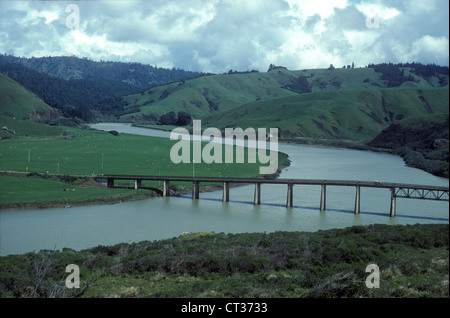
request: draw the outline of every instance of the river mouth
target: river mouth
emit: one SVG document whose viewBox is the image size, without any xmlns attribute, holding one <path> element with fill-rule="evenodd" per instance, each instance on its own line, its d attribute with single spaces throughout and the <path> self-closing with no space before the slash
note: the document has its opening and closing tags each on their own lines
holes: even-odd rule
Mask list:
<svg viewBox="0 0 450 318">
<path fill-rule="evenodd" d="M 449 223 L 449 202 L 402 199 L 397 199 L 397 215 L 389 218 L 390 192 L 386 189 L 361 189 L 361 211 L 359 215 L 354 214 L 355 188 L 327 187 L 327 209 L 320 212 L 320 187 L 298 185 L 293 188 L 293 208 L 286 208 L 286 187 L 282 185 L 261 185 L 261 205 L 253 205 L 254 185 L 230 188 L 229 202 L 222 202 L 222 190 L 200 193 L 199 200 L 193 200 L 190 193 L 165 198 L 159 197 L 112 204 L 97 204 L 67 208 L 33 209 L 10 211 L 0 211 L 0 255 L 17 254 L 44 249 L 61 249 L 66 247 L 78 250 L 103 245 L 165 239 L 179 236 L 183 232 L 212 232 L 236 233 L 290 231 L 313 231 L 379 223 L 386 224 Z M 290 166 L 282 170 L 279 178 L 352 180 L 393 182 L 448 186 L 448 179 L 436 177 L 421 170 L 407 167 L 400 157 L 387 154 L 355 150 L 284 144 L 279 143 L 279 151 L 289 154 Z M 150 136 L 168 137 L 171 133 L 144 128 L 133 127 L 129 124 L 103 124 L 90 125 L 101 130 L 115 130 L 121 133 L 137 133 Z"/>
</svg>

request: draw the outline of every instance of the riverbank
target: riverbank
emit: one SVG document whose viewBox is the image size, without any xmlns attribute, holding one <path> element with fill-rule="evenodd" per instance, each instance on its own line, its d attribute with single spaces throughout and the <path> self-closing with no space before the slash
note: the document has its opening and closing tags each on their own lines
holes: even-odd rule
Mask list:
<svg viewBox="0 0 450 318">
<path fill-rule="evenodd" d="M 160 196 L 154 190 L 142 188 L 140 189 L 135 189 L 126 184 L 118 188 L 108 188 L 104 185 L 97 182 L 91 177 L 76 177 L 68 175 L 59 175 L 32 173 L 28 173 L 0 172 L 0 187 L 2 191 L 0 203 L 0 211 L 6 211 L 30 209 L 69 208 L 77 206 L 103 204 L 112 204 L 153 198 Z M 37 188 L 35 191 L 43 193 L 40 197 L 34 200 L 23 198 L 26 197 L 21 190 L 20 201 L 8 203 L 4 200 L 11 200 L 11 197 L 5 198 L 14 188 L 19 189 L 30 189 L 30 181 L 38 185 L 31 185 L 32 188 Z M 190 194 L 192 191 L 192 183 L 178 183 L 174 182 L 171 187 L 170 191 L 170 195 L 175 196 Z M 276 173 L 272 175 L 266 175 L 265 178 L 274 179 L 278 177 L 282 170 L 289 166 L 290 162 L 287 155 L 280 153 L 280 164 Z M 223 189 L 223 185 L 215 184 L 200 185 L 200 192 L 211 192 Z M 231 184 L 230 188 L 244 186 L 247 184 Z M 99 195 L 100 190 L 106 192 L 106 194 Z M 154 187 L 163 190 L 159 185 Z M 49 191 L 49 182 L 52 183 Z M 111 191 L 119 192 L 121 193 L 111 193 Z M 78 194 L 73 199 L 74 193 Z"/>
<path fill-rule="evenodd" d="M 430 159 L 426 158 L 427 154 L 426 152 L 404 146 L 395 148 L 382 148 L 381 145 L 373 146 L 349 140 L 321 139 L 300 137 L 298 138 L 281 140 L 281 143 L 302 145 L 319 146 L 330 148 L 343 149 L 350 149 L 390 154 L 401 157 L 404 161 L 406 166 L 419 169 L 439 177 L 449 178 L 449 162 L 441 159 Z M 448 156 L 448 151 L 447 154 L 442 156 Z"/>
<path fill-rule="evenodd" d="M 375 152 L 391 154 L 401 157 L 405 162 L 408 167 L 420 169 L 439 177 L 449 178 L 448 145 L 448 134 L 443 150 L 437 153 L 434 139 L 426 145 L 420 139 L 406 144 L 402 143 L 398 143 L 398 132 L 391 132 L 392 127 L 382 132 L 374 141 L 367 143 L 360 142 L 348 139 L 331 139 L 321 138 L 303 137 L 283 138 L 278 140 L 279 143 L 304 145 L 319 146 L 341 149 L 350 149 Z M 169 132 L 175 127 L 173 126 L 164 126 L 152 125 L 132 124 L 133 127 L 152 129 Z M 426 130 L 422 127 L 421 129 L 425 131 L 429 136 L 436 132 L 432 129 Z M 402 130 L 403 135 L 416 135 L 417 131 L 408 131 L 404 134 Z M 394 139 L 397 143 L 389 142 Z M 442 140 L 436 140 L 441 144 Z M 388 145 L 389 143 L 390 147 L 382 147 Z M 427 140 L 423 136 L 420 138 Z"/>
<path fill-rule="evenodd" d="M 45 208 L 62 207 L 79 205 L 113 203 L 152 197 L 155 193 L 143 189 L 111 189 L 99 186 L 87 187 L 78 187 L 77 183 L 71 180 L 72 176 L 91 176 L 107 174 L 155 175 L 192 176 L 194 167 L 190 164 L 175 164 L 170 159 L 171 149 L 176 142 L 166 138 L 134 135 L 124 133 L 112 134 L 101 130 L 68 128 L 72 136 L 68 139 L 9 139 L 7 143 L 1 142 L 2 161 L 0 171 L 17 171 L 18 175 L 36 178 L 24 178 L 1 175 L 0 190 L 0 209 Z M 226 163 L 213 165 L 202 162 L 195 165 L 195 177 L 208 176 L 253 178 L 259 176 L 259 163 Z M 280 169 L 289 165 L 288 156 L 279 152 L 279 165 Z M 177 193 L 185 193 L 191 189 L 192 184 L 184 183 L 184 192 L 180 192 L 182 187 Z M 161 187 L 158 183 L 147 183 L 144 187 L 152 188 Z M 59 180 L 53 179 L 49 176 L 65 177 Z M 117 185 L 130 188 L 130 184 Z M 67 192 L 66 189 L 75 189 Z M 248 156 L 246 149 L 244 155 Z M 203 186 L 200 190 L 205 191 Z"/>
<path fill-rule="evenodd" d="M 135 298 L 140 297 L 241 298 L 385 298 L 448 297 L 449 235 L 449 224 L 384 225 L 376 224 L 313 232 L 287 232 L 230 234 L 224 233 L 193 233 L 165 240 L 122 243 L 111 246 L 99 246 L 79 251 L 64 249 L 60 251 L 44 251 L 0 257 L 0 297 L 58 297 L 109 298 L 114 297 Z M 81 274 L 80 288 L 68 289 L 65 285 L 67 263 L 78 265 Z M 372 274 L 379 269 L 379 288 L 371 288 L 377 279 Z M 36 273 L 42 274 L 36 281 Z M 368 272 L 367 265 L 373 265 Z"/>
</svg>

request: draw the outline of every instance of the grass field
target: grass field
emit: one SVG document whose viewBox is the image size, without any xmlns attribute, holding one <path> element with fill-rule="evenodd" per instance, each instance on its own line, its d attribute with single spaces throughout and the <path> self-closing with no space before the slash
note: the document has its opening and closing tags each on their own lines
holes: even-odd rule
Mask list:
<svg viewBox="0 0 450 318">
<path fill-rule="evenodd" d="M 147 190 L 134 190 L 112 189 L 104 187 L 87 185 L 88 182 L 79 184 L 74 184 L 62 181 L 55 178 L 24 175 L 20 177 L 16 176 L 0 175 L 0 208 L 52 207 L 53 206 L 69 206 L 73 204 L 108 203 L 142 197 L 147 197 L 151 195 L 151 191 Z"/>
<path fill-rule="evenodd" d="M 5 116 L 0 115 L 0 127 L 5 127 L 9 130 L 0 129 L 0 138 L 6 138 L 29 137 L 31 138 L 36 137 L 53 137 L 60 136 L 63 132 L 62 128 L 53 126 L 40 124 L 35 122 L 17 119 Z"/>
<path fill-rule="evenodd" d="M 109 133 L 100 131 L 63 128 L 76 134 L 72 137 L 20 138 L 0 141 L 0 170 L 30 173 L 91 176 L 105 174 L 159 175 L 172 176 L 192 176 L 243 177 L 259 177 L 259 163 L 221 163 L 208 164 L 203 162 L 194 164 L 190 163 L 173 164 L 170 158 L 170 150 L 177 141 L 160 138 L 122 134 L 115 136 Z M 131 190 L 117 189 L 80 188 L 69 193 L 63 191 L 68 185 L 63 182 L 43 179 L 6 176 L 0 176 L 2 191 L 0 202 L 7 206 L 22 202 L 47 201 L 52 198 L 56 201 L 72 198 L 74 202 L 79 202 L 85 198 L 93 198 L 102 195 L 109 196 L 127 193 Z M 172 186 L 188 189 L 193 185 L 188 182 L 174 182 Z M 288 165 L 287 157 L 280 153 L 279 168 Z M 158 182 L 144 182 L 143 187 L 161 187 Z M 132 186 L 131 182 L 116 183 L 120 186 Z M 206 189 L 212 184 L 202 184 L 202 189 Z M 143 193 L 134 193 L 138 195 Z"/>
</svg>

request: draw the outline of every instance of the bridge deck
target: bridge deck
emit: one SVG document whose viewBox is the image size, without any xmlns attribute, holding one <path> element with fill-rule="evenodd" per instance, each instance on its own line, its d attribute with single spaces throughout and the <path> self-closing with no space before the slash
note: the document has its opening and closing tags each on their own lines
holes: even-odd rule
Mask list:
<svg viewBox="0 0 450 318">
<path fill-rule="evenodd" d="M 316 179 L 279 179 L 269 180 L 261 178 L 229 178 L 205 177 L 156 176 L 127 175 L 105 175 L 95 177 L 99 181 L 107 182 L 108 187 L 114 187 L 114 180 L 134 180 L 136 189 L 142 187 L 142 181 L 164 181 L 162 193 L 163 197 L 170 196 L 170 182 L 193 182 L 192 195 L 193 199 L 199 199 L 199 185 L 201 182 L 216 183 L 223 183 L 223 202 L 229 202 L 229 183 L 255 184 L 254 200 L 254 204 L 257 205 L 261 203 L 261 184 L 282 184 L 287 185 L 288 190 L 287 195 L 286 205 L 289 209 L 293 207 L 293 185 L 321 185 L 320 211 L 326 210 L 326 186 L 347 186 L 356 187 L 355 208 L 353 213 L 358 214 L 360 211 L 360 188 L 365 187 L 389 189 L 391 193 L 391 197 L 390 216 L 395 216 L 396 212 L 396 197 L 406 198 L 445 201 L 449 201 L 449 187 L 428 185 L 409 184 L 371 181 L 338 180 Z"/>
<path fill-rule="evenodd" d="M 203 182 L 222 183 L 226 182 L 231 183 L 243 183 L 252 184 L 256 183 L 273 184 L 286 184 L 309 185 L 349 186 L 371 187 L 378 188 L 385 188 L 389 189 L 396 188 L 421 190 L 440 191 L 449 191 L 449 187 L 429 185 L 408 184 L 402 183 L 381 182 L 375 181 L 336 180 L 318 179 L 290 179 L 284 178 L 271 180 L 255 178 L 231 178 L 209 177 L 195 177 L 169 176 L 152 176 L 130 175 L 104 175 L 97 178 L 124 180 L 171 181 L 190 182 Z"/>
</svg>

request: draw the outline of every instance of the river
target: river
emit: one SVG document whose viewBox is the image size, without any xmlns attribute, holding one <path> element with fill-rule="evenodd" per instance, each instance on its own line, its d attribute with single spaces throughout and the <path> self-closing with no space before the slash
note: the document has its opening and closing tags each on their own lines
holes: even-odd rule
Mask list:
<svg viewBox="0 0 450 318">
<path fill-rule="evenodd" d="M 253 206 L 254 185 L 230 188 L 230 202 L 222 203 L 222 191 L 200 193 L 200 200 L 192 200 L 190 195 L 165 198 L 160 197 L 136 201 L 104 205 L 94 205 L 65 208 L 7 211 L 0 212 L 0 255 L 18 254 L 45 249 L 61 249 L 66 247 L 78 250 L 96 246 L 173 238 L 184 232 L 222 232 L 227 233 L 293 231 L 312 231 L 378 223 L 387 224 L 449 223 L 449 202 L 397 198 L 397 215 L 393 218 L 389 217 L 390 193 L 388 189 L 361 189 L 361 214 L 353 215 L 355 189 L 351 187 L 327 187 L 327 211 L 319 211 L 320 186 L 294 186 L 294 207 L 288 210 L 286 206 L 286 185 L 261 185 L 261 205 Z M 407 167 L 402 158 L 387 154 L 363 151 L 279 143 L 279 150 L 289 155 L 292 164 L 281 172 L 280 178 L 335 179 L 408 183 L 449 186 L 448 179 L 437 177 L 418 169 Z M 133 127 L 129 124 L 103 123 L 90 126 L 97 129 L 168 138 L 169 132 Z"/>
</svg>

